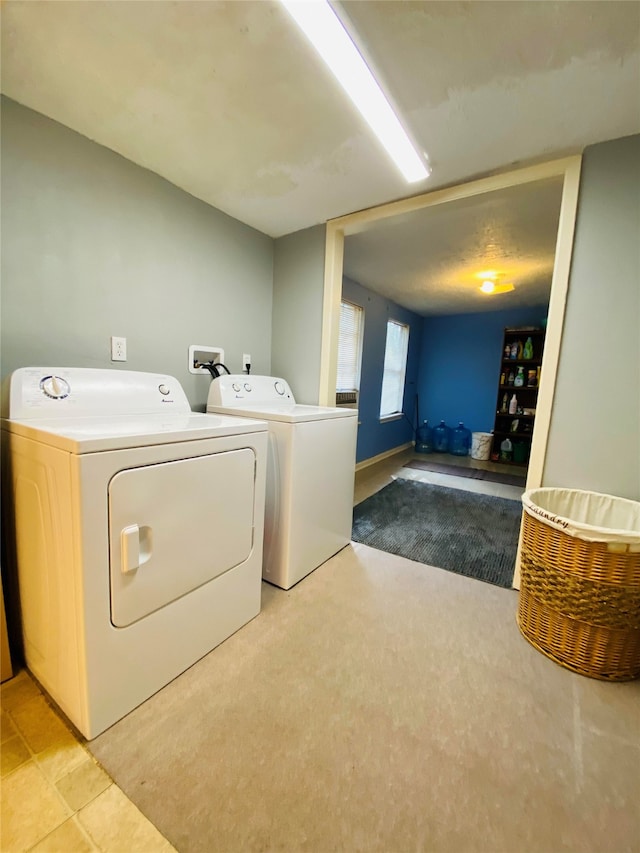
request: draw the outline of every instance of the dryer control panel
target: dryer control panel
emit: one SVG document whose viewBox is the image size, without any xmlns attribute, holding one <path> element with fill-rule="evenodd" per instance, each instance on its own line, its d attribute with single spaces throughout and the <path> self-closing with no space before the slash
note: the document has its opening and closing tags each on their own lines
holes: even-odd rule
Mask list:
<svg viewBox="0 0 640 853">
<path fill-rule="evenodd" d="M 177 379 L 169 375 L 110 369 L 76 368 L 29 367 L 17 369 L 11 376 L 8 416 L 13 419 L 63 418 L 102 415 L 171 413 L 191 413 L 191 408 L 181 385 Z"/>
</svg>

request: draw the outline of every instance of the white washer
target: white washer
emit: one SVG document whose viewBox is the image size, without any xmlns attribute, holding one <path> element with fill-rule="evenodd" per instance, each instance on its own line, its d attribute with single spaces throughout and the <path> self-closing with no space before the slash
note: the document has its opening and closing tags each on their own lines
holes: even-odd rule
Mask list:
<svg viewBox="0 0 640 853">
<path fill-rule="evenodd" d="M 264 579 L 284 589 L 291 587 L 350 542 L 352 526 L 357 422 L 357 411 L 353 409 L 323 407 L 297 404 L 285 379 L 265 376 L 225 375 L 211 381 L 206 411 L 259 418 L 268 422 L 269 432 L 263 573 Z"/>
<path fill-rule="evenodd" d="M 9 419 L 2 422 L 11 475 L 5 478 L 14 522 L 15 549 L 26 660 L 31 671 L 74 724 L 89 740 L 104 731 L 260 612 L 267 425 L 259 421 L 192 413 L 180 383 L 171 376 L 116 370 L 35 367 L 19 369 L 11 376 Z"/>
</svg>

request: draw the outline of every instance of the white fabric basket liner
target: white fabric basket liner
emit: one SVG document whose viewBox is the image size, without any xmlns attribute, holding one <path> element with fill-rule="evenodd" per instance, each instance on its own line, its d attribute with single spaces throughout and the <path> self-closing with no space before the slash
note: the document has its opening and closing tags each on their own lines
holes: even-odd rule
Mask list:
<svg viewBox="0 0 640 853">
<path fill-rule="evenodd" d="M 640 551 L 640 502 L 610 495 L 587 491 L 561 488 L 544 487 L 528 490 L 523 494 L 522 500 L 525 511 L 531 516 L 552 527 L 570 535 L 586 541 L 608 543 L 613 545 L 630 546 L 629 551 Z M 627 550 L 625 546 L 619 550 Z"/>
</svg>

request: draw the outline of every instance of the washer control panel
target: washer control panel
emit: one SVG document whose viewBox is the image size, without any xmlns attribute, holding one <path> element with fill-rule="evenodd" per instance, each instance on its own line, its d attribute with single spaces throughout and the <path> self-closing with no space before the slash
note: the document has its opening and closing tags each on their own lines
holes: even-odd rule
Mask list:
<svg viewBox="0 0 640 853">
<path fill-rule="evenodd" d="M 248 404 L 261 406 L 285 402 L 294 404 L 295 400 L 292 392 L 286 380 L 276 377 L 253 375 L 249 377 L 242 375 L 225 375 L 215 378 L 211 383 L 208 399 L 208 405 L 228 407 L 239 406 Z"/>
</svg>

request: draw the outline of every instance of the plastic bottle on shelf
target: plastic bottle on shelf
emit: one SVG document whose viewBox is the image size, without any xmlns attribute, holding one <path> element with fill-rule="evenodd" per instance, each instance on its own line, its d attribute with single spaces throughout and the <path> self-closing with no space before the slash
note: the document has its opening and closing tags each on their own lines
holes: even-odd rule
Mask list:
<svg viewBox="0 0 640 853">
<path fill-rule="evenodd" d="M 449 451 L 452 455 L 464 456 L 468 455 L 471 442 L 471 433 L 469 429 L 465 428 L 463 422 L 459 422 L 458 426 L 450 432 Z"/>
<path fill-rule="evenodd" d="M 517 398 L 515 394 L 514 394 L 510 401 L 509 406 L 509 414 L 516 414 L 517 412 Z"/>
<path fill-rule="evenodd" d="M 524 372 L 524 368 L 521 366 L 517 366 L 517 373 L 514 379 L 514 387 L 522 387 L 525 381 Z"/>
<path fill-rule="evenodd" d="M 513 448 L 511 440 L 507 437 L 501 442 L 500 449 L 500 461 L 511 461 L 512 459 Z"/>
<path fill-rule="evenodd" d="M 418 429 L 417 434 L 417 438 L 415 448 L 416 452 L 423 453 L 429 453 L 433 451 L 432 430 L 428 425 L 428 421 L 424 420 L 422 424 Z"/>
<path fill-rule="evenodd" d="M 502 400 L 501 412 L 506 414 L 508 411 L 509 399 L 507 394 L 505 393 Z"/>
<path fill-rule="evenodd" d="M 533 359 L 533 345 L 531 337 L 528 337 L 525 343 L 523 351 L 523 359 Z"/>
<path fill-rule="evenodd" d="M 449 435 L 450 431 L 443 420 L 439 425 L 433 429 L 433 448 L 435 452 L 447 452 L 449 445 Z"/>
</svg>

